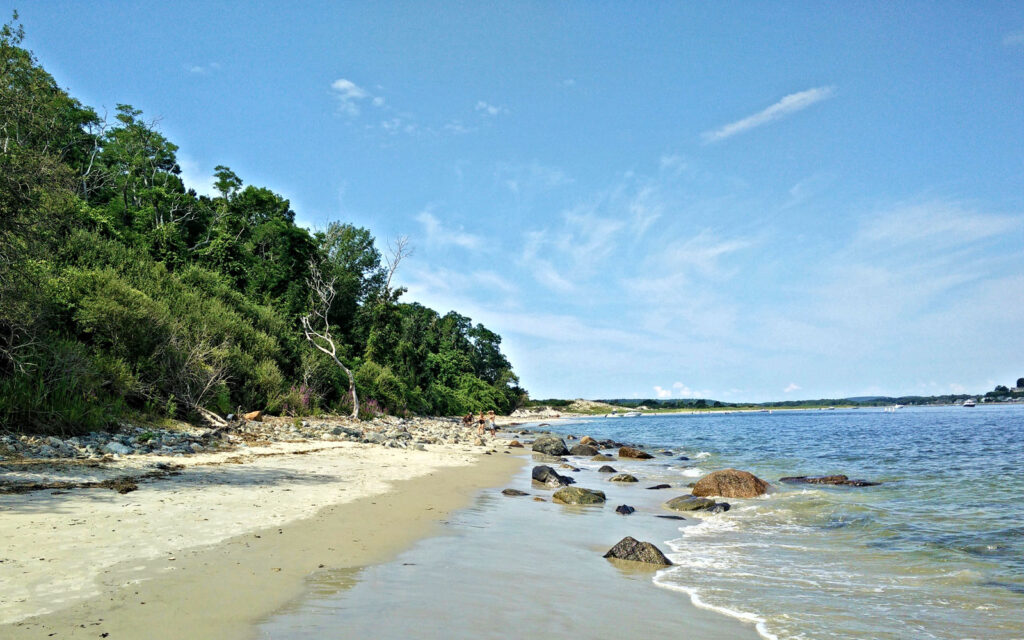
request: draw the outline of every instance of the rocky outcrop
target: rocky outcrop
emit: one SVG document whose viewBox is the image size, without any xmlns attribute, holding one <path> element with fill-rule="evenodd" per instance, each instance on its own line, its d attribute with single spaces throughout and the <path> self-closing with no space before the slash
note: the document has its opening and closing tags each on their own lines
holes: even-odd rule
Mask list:
<svg viewBox="0 0 1024 640">
<path fill-rule="evenodd" d="M 830 475 L 828 476 L 807 476 L 785 477 L 780 479 L 781 482 L 794 483 L 817 484 L 843 486 L 865 487 L 870 486 L 876 486 L 882 483 L 856 479 L 851 479 L 844 475 Z"/>
<path fill-rule="evenodd" d="M 646 487 L 646 489 L 651 490 L 655 490 L 666 489 L 671 488 L 671 485 L 667 484 L 657 484 L 657 485 Z"/>
<path fill-rule="evenodd" d="M 602 465 L 598 470 L 598 472 L 603 473 L 615 473 L 617 472 L 615 468 L 614 468 L 609 465 Z"/>
<path fill-rule="evenodd" d="M 585 444 L 578 444 L 569 450 L 570 455 L 579 456 L 586 456 L 591 457 L 596 455 L 600 452 L 596 447 Z"/>
<path fill-rule="evenodd" d="M 626 446 L 619 448 L 618 455 L 621 458 L 644 459 L 652 459 L 653 457 L 651 454 L 635 448 Z"/>
<path fill-rule="evenodd" d="M 635 508 L 631 506 L 627 505 L 619 505 L 615 510 L 617 514 L 624 515 L 629 515 L 635 512 Z"/>
<path fill-rule="evenodd" d="M 516 489 L 508 488 L 501 492 L 503 495 L 513 497 L 530 495 L 527 493 Z"/>
<path fill-rule="evenodd" d="M 603 557 L 664 566 L 669 566 L 673 563 L 652 543 L 639 541 L 631 537 L 627 536 L 609 550 Z"/>
<path fill-rule="evenodd" d="M 669 510 L 678 511 L 692 511 L 709 509 L 716 504 L 714 500 L 707 498 L 690 495 L 682 495 L 665 502 L 663 506 Z"/>
<path fill-rule="evenodd" d="M 246 413 L 242 416 L 246 421 L 263 421 L 263 415 L 262 411 L 253 411 Z"/>
<path fill-rule="evenodd" d="M 561 439 L 555 436 L 540 436 L 532 443 L 532 451 L 552 456 L 560 456 L 569 454 L 569 450 Z"/>
<path fill-rule="evenodd" d="M 596 441 L 592 437 L 588 436 L 584 436 L 580 439 L 579 444 L 584 445 L 595 445 Z"/>
<path fill-rule="evenodd" d="M 634 483 L 638 482 L 637 478 L 630 474 L 625 473 L 621 473 L 609 478 L 609 482 L 615 482 Z"/>
<path fill-rule="evenodd" d="M 518 441 L 519 440 L 514 439 L 509 442 L 507 446 L 511 448 L 523 448 L 523 444 Z"/>
<path fill-rule="evenodd" d="M 551 487 L 564 487 L 575 483 L 575 479 L 558 474 L 555 470 L 548 466 L 544 465 L 533 467 L 532 474 L 532 481 Z"/>
<path fill-rule="evenodd" d="M 579 487 L 565 487 L 555 492 L 552 497 L 553 502 L 564 504 L 577 505 L 594 505 L 603 504 L 606 500 L 605 492 Z"/>
<path fill-rule="evenodd" d="M 592 457 L 590 461 L 601 462 L 609 462 L 614 460 L 614 458 L 601 454 L 599 454 Z"/>
<path fill-rule="evenodd" d="M 713 472 L 702 478 L 694 485 L 692 492 L 694 496 L 717 496 L 733 498 L 752 498 L 765 494 L 769 486 L 768 483 L 748 472 L 729 468 Z"/>
</svg>

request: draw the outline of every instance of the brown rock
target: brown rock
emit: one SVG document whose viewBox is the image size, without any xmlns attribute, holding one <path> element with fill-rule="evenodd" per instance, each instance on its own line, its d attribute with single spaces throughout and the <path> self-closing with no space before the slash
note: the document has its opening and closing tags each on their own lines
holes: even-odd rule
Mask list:
<svg viewBox="0 0 1024 640">
<path fill-rule="evenodd" d="M 786 477 L 780 478 L 780 482 L 795 483 L 820 484 L 846 486 L 865 487 L 878 485 L 881 483 L 855 479 L 851 479 L 844 475 L 832 475 L 828 476 L 808 476 Z"/>
<path fill-rule="evenodd" d="M 673 564 L 654 544 L 647 542 L 642 542 L 627 536 L 609 550 L 603 557 L 667 566 Z"/>
<path fill-rule="evenodd" d="M 514 439 L 509 442 L 507 446 L 511 448 L 523 448 L 523 444 L 521 443 L 517 440 Z"/>
<path fill-rule="evenodd" d="M 584 445 L 595 445 L 596 441 L 592 437 L 588 436 L 584 436 L 580 439 L 579 444 Z"/>
<path fill-rule="evenodd" d="M 767 492 L 768 483 L 748 472 L 734 469 L 724 469 L 709 474 L 700 479 L 694 486 L 692 492 L 693 496 L 719 496 L 733 498 L 750 498 L 760 496 Z"/>
<path fill-rule="evenodd" d="M 648 459 L 654 458 L 653 456 L 641 450 L 630 447 L 623 446 L 619 450 L 617 455 L 621 458 Z"/>
<path fill-rule="evenodd" d="M 570 455 L 591 457 L 599 454 L 599 450 L 594 446 L 582 444 L 577 444 L 569 450 Z"/>
<path fill-rule="evenodd" d="M 243 418 L 248 421 L 262 421 L 263 417 L 262 411 L 253 411 L 243 415 Z"/>
</svg>

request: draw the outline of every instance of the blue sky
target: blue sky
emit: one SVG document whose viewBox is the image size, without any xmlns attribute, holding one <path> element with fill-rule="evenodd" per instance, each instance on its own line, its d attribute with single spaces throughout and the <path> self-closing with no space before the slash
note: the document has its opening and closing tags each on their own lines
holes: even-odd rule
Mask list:
<svg viewBox="0 0 1024 640">
<path fill-rule="evenodd" d="M 123 102 L 144 110 L 178 146 L 187 183 L 208 190 L 213 166 L 226 163 L 248 183 L 271 187 L 290 199 L 302 222 L 314 228 L 338 219 L 369 227 L 381 244 L 404 233 L 416 249 L 399 274 L 407 296 L 444 312 L 453 308 L 503 335 L 505 349 L 533 397 L 709 397 L 730 401 L 885 394 L 981 392 L 1024 375 L 1024 6 L 1019 3 L 627 3 L 591 2 L 432 3 L 18 2 L 30 49 L 73 95 L 102 111 Z"/>
</svg>

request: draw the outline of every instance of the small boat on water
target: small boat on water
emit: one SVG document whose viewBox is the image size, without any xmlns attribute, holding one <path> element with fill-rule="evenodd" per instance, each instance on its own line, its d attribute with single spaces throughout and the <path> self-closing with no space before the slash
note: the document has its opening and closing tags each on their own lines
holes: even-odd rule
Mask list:
<svg viewBox="0 0 1024 640">
<path fill-rule="evenodd" d="M 967 407 L 974 407 L 976 406 L 976 402 L 972 399 L 968 399 L 963 402 L 962 406 Z"/>
</svg>

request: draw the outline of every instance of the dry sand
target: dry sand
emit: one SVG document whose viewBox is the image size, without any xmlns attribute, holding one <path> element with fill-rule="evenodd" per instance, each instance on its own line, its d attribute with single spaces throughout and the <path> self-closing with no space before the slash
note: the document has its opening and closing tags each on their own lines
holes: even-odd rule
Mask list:
<svg viewBox="0 0 1024 640">
<path fill-rule="evenodd" d="M 444 515 L 468 503 L 480 488 L 501 484 L 523 465 L 522 458 L 502 453 L 483 455 L 481 449 L 430 447 L 428 451 L 402 450 L 348 443 L 280 443 L 239 452 L 192 456 L 167 461 L 187 465 L 180 475 L 143 481 L 136 491 L 122 495 L 106 489 L 77 489 L 66 492 L 39 491 L 17 495 L 0 495 L 0 638 L 248 638 L 254 623 L 302 594 L 306 577 L 318 571 L 383 562 L 430 532 Z M 147 455 L 147 464 L 160 460 Z"/>
</svg>

